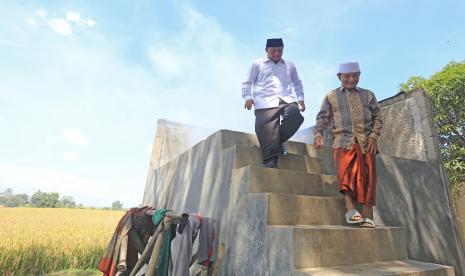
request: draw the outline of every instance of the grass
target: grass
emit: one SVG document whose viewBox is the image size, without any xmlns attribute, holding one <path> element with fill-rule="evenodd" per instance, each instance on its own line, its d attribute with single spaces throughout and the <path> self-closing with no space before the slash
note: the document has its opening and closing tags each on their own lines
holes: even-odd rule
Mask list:
<svg viewBox="0 0 465 276">
<path fill-rule="evenodd" d="M 23 275 L 42 275 L 55 271 L 70 270 L 57 273 L 70 273 L 68 274 L 51 274 L 54 275 L 95 275 L 97 265 L 111 237 L 118 221 L 125 212 L 119 211 L 79 209 L 41 208 L 0 208 L 0 274 Z"/>
<path fill-rule="evenodd" d="M 68 269 L 66 270 L 58 271 L 56 272 L 48 273 L 45 275 L 52 276 L 98 276 L 96 275 L 100 276 L 103 274 L 97 269 Z"/>
<path fill-rule="evenodd" d="M 100 276 L 103 275 L 101 274 L 103 273 L 96 269 L 92 270 L 91 269 L 87 270 L 73 269 L 68 269 L 70 270 L 66 270 L 45 274 L 48 276 L 98 276 L 96 275 Z"/>
</svg>

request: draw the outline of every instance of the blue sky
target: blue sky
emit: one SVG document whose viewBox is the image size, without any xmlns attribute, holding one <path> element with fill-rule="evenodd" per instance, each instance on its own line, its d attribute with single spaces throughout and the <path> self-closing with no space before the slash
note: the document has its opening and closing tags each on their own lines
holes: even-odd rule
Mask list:
<svg viewBox="0 0 465 276">
<path fill-rule="evenodd" d="M 338 62 L 360 61 L 362 73 L 360 86 L 373 90 L 381 100 L 398 92 L 398 85 L 413 75 L 429 76 L 451 61 L 465 60 L 465 1 L 408 1 L 404 0 L 338 1 L 198 1 L 2 1 L 0 33 L 0 191 L 10 186 L 16 192 L 32 193 L 37 190 L 54 191 L 74 197 L 79 203 L 96 206 L 109 206 L 113 200 L 121 200 L 127 208 L 141 203 L 156 120 L 162 118 L 214 129 L 229 129 L 253 132 L 254 114 L 242 108 L 241 83 L 253 59 L 264 56 L 264 41 L 270 37 L 283 37 L 285 44 L 285 57 L 295 63 L 304 85 L 307 108 L 303 128 L 313 125 L 315 115 L 325 93 L 339 84 L 335 76 Z"/>
</svg>

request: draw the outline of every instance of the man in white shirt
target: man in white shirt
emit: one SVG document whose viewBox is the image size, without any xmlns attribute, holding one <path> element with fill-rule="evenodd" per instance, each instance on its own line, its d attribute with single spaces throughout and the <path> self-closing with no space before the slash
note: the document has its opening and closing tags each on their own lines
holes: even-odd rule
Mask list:
<svg viewBox="0 0 465 276">
<path fill-rule="evenodd" d="M 259 59 L 255 60 L 245 80 L 242 84 L 242 96 L 245 101 L 245 108 L 249 110 L 254 106 L 256 119 L 255 124 L 255 131 L 259 141 L 262 154 L 263 164 L 266 167 L 276 168 L 280 150 L 283 155 L 288 154 L 283 143 L 293 136 L 302 124 L 304 119 L 300 112 L 305 110 L 303 86 L 293 63 L 289 61 L 282 59 L 284 45 L 282 39 L 268 39 L 266 46 L 267 57 L 263 59 Z"/>
</svg>

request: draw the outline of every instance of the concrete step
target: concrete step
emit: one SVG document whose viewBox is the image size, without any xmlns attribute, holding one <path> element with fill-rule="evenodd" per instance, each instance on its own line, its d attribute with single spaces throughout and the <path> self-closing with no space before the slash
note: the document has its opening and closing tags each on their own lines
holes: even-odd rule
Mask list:
<svg viewBox="0 0 465 276">
<path fill-rule="evenodd" d="M 309 172 L 320 174 L 332 174 L 334 171 L 325 168 L 322 161 L 318 157 L 314 157 L 303 155 L 295 154 L 289 152 L 287 156 L 279 156 L 278 163 L 278 168 L 283 169 L 296 171 Z M 236 145 L 235 150 L 236 157 L 235 158 L 235 169 L 247 166 L 252 165 L 258 166 L 262 164 L 262 159 L 259 147 L 255 147 Z"/>
<path fill-rule="evenodd" d="M 228 130 L 222 130 L 223 138 L 223 149 L 225 149 L 235 145 L 249 146 L 253 146 L 258 147 L 259 145 L 258 140 L 255 134 Z M 301 142 L 287 141 L 286 144 L 290 153 L 301 155 L 306 155 L 315 157 L 331 155 L 332 151 L 329 147 L 324 147 L 319 150 L 315 150 L 311 144 L 306 144 Z"/>
<path fill-rule="evenodd" d="M 453 267 L 442 265 L 421 262 L 410 260 L 396 260 L 398 261 L 376 262 L 353 265 L 304 269 L 297 270 L 292 274 L 295 276 L 303 276 L 307 275 L 318 276 L 336 276 L 340 275 L 349 276 L 362 276 L 385 275 L 412 276 L 455 276 Z"/>
<path fill-rule="evenodd" d="M 249 192 L 254 193 L 275 193 L 301 195 L 318 196 L 324 196 L 341 197 L 338 188 L 337 180 L 335 176 L 329 175 L 318 174 L 287 170 L 266 168 L 254 166 L 247 166 L 233 171 L 233 177 L 237 178 L 242 177 L 245 175 L 248 177 L 249 185 Z"/>
<path fill-rule="evenodd" d="M 342 198 L 330 197 L 322 197 L 295 195 L 270 193 L 268 196 L 268 225 L 342 225 L 345 223 L 344 216 L 344 202 Z"/>
<path fill-rule="evenodd" d="M 293 228 L 293 246 L 294 266 L 296 269 L 339 266 L 375 262 L 400 260 L 407 259 L 406 236 L 404 229 L 397 227 L 378 227 L 374 229 L 361 228 L 357 226 L 297 226 Z"/>
</svg>

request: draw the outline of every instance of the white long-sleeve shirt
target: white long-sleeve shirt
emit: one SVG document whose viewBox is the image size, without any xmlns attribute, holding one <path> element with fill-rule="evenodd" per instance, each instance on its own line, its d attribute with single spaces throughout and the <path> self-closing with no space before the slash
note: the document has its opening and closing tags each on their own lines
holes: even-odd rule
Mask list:
<svg viewBox="0 0 465 276">
<path fill-rule="evenodd" d="M 255 109 L 260 109 L 278 107 L 279 105 L 280 98 L 288 103 L 300 101 L 304 101 L 304 95 L 302 83 L 299 77 L 295 66 L 292 62 L 282 59 L 276 64 L 271 60 L 267 58 L 255 60 L 251 68 L 248 73 L 246 78 L 242 84 L 242 96 L 244 100 L 253 99 L 254 101 Z"/>
</svg>

